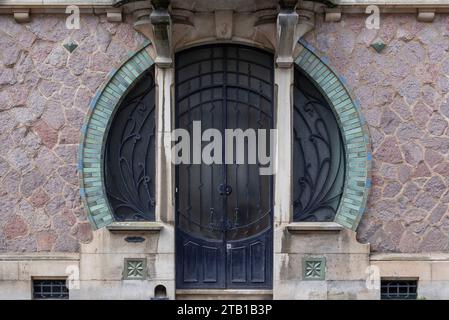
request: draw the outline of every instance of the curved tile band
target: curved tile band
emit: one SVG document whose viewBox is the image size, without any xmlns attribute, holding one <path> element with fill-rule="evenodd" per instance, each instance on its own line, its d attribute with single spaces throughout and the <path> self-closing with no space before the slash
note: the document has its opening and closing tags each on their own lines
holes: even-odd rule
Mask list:
<svg viewBox="0 0 449 320">
<path fill-rule="evenodd" d="M 368 130 L 360 110 L 359 104 L 350 96 L 349 91 L 345 88 L 344 79 L 338 77 L 327 64 L 325 59 L 318 56 L 313 48 L 301 40 L 301 51 L 295 62 L 317 86 L 332 107 L 340 126 L 345 144 L 346 158 L 346 172 L 345 183 L 342 198 L 334 221 L 349 229 L 355 230 L 365 209 L 369 190 L 371 185 L 370 172 L 372 158 Z M 119 68 L 111 71 L 104 85 L 99 89 L 91 102 L 90 107 L 83 126 L 79 150 L 78 169 L 81 187 L 80 191 L 90 222 L 95 229 L 101 228 L 113 222 L 114 218 L 108 203 L 104 185 L 103 168 L 103 150 L 109 125 L 121 100 L 139 79 L 141 75 L 153 65 L 153 61 L 145 49 L 151 43 L 147 42 L 141 49 L 130 53 L 128 57 Z"/>
<path fill-rule="evenodd" d="M 108 203 L 104 185 L 103 168 L 103 150 L 106 140 L 108 128 L 120 103 L 127 93 L 139 79 L 141 75 L 153 65 L 153 61 L 145 48 L 151 44 L 147 41 L 142 48 L 134 52 L 130 52 L 127 58 L 118 68 L 111 71 L 104 85 L 98 89 L 96 94 L 92 100 L 83 125 L 78 156 L 78 169 L 80 181 L 80 194 L 87 212 L 89 220 L 94 229 L 101 228 L 113 222 L 114 217 Z"/>
</svg>

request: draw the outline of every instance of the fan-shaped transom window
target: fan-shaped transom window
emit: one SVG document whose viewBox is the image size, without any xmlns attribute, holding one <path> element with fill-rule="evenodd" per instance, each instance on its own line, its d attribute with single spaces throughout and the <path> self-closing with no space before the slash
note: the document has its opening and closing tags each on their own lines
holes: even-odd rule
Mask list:
<svg viewBox="0 0 449 320">
<path fill-rule="evenodd" d="M 337 120 L 327 101 L 312 82 L 297 68 L 295 68 L 294 91 L 293 126 L 293 221 L 333 221 L 343 192 L 345 172 L 345 157 L 344 144 Z"/>
<path fill-rule="evenodd" d="M 155 95 L 154 68 L 150 68 L 123 99 L 115 114 L 109 129 L 106 145 L 104 162 L 106 191 L 110 206 L 117 221 L 154 220 L 155 216 L 155 114 Z"/>
</svg>

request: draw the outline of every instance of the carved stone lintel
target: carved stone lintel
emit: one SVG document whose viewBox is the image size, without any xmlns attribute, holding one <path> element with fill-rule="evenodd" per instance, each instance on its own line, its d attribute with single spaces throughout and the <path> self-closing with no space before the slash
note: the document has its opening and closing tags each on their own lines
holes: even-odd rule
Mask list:
<svg viewBox="0 0 449 320">
<path fill-rule="evenodd" d="M 295 10 L 295 8 L 288 7 L 287 9 L 281 8 L 277 18 L 277 28 L 276 61 L 276 65 L 281 68 L 290 68 L 294 61 L 294 50 L 299 39 L 315 27 L 315 14 L 313 10 L 303 9 Z"/>
<path fill-rule="evenodd" d="M 216 34 L 217 39 L 221 39 L 228 40 L 232 38 L 233 32 L 233 11 L 231 10 L 216 10 L 214 13 L 215 22 Z"/>
<path fill-rule="evenodd" d="M 17 23 L 25 23 L 30 21 L 30 9 L 14 9 L 13 12 L 14 18 Z"/>
<path fill-rule="evenodd" d="M 419 9 L 418 11 L 417 20 L 421 22 L 433 22 L 433 21 L 435 17 L 435 9 Z"/>
</svg>

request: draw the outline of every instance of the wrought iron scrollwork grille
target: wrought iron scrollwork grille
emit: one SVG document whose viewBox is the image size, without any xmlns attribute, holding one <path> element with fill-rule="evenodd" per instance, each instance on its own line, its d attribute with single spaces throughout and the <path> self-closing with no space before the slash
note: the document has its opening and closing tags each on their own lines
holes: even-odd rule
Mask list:
<svg viewBox="0 0 449 320">
<path fill-rule="evenodd" d="M 128 93 L 118 109 L 110 126 L 105 151 L 105 182 L 108 199 L 116 220 L 121 221 L 144 220 L 154 220 L 155 198 L 155 182 L 155 95 L 154 68 L 146 72 L 134 88 Z"/>
<path fill-rule="evenodd" d="M 343 191 L 345 172 L 345 158 L 344 145 L 338 123 L 328 103 L 312 82 L 296 68 L 295 73 L 293 123 L 294 144 L 293 153 L 293 197 L 294 221 L 332 221 L 336 213 Z"/>
<path fill-rule="evenodd" d="M 184 128 L 193 136 L 193 121 L 201 121 L 202 130 L 213 128 L 218 130 L 224 135 L 225 129 L 272 129 L 273 95 L 273 79 L 272 56 L 267 53 L 242 46 L 220 45 L 198 48 L 178 54 L 176 74 L 177 127 Z M 182 164 L 177 167 L 177 186 L 182 195 L 178 200 L 177 212 L 181 228 L 202 237 L 221 238 L 223 232 L 227 231 L 227 239 L 243 238 L 263 231 L 270 227 L 271 213 L 271 177 L 258 175 L 259 164 L 251 164 L 239 165 L 234 163 L 225 165 L 208 165 Z M 222 150 L 222 162 L 224 162 L 226 150 Z M 247 150 L 244 159 L 248 159 Z M 203 142 L 202 148 L 208 143 Z"/>
</svg>

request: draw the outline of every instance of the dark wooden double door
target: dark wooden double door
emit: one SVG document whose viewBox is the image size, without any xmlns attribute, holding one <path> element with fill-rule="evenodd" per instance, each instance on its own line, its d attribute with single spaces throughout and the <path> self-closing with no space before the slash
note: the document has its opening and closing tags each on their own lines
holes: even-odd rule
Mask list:
<svg viewBox="0 0 449 320">
<path fill-rule="evenodd" d="M 273 126 L 273 56 L 266 52 L 245 46 L 227 45 L 214 45 L 189 49 L 178 53 L 176 57 L 176 127 L 187 130 L 190 134 L 190 164 L 180 164 L 176 166 L 176 276 L 177 288 L 222 289 L 226 288 L 255 289 L 272 287 L 273 243 L 272 176 L 259 174 L 259 162 L 248 164 L 250 146 L 246 138 L 244 163 L 237 164 L 235 157 L 233 163 L 225 161 L 229 152 L 237 153 L 235 143 L 233 150 L 225 147 L 225 129 L 254 129 L 257 134 L 259 129 L 267 130 L 267 138 Z M 198 147 L 194 148 L 194 124 L 201 122 L 201 130 L 216 129 L 222 136 L 221 163 L 193 163 Z M 203 150 L 211 141 L 202 141 L 199 149 Z"/>
</svg>

